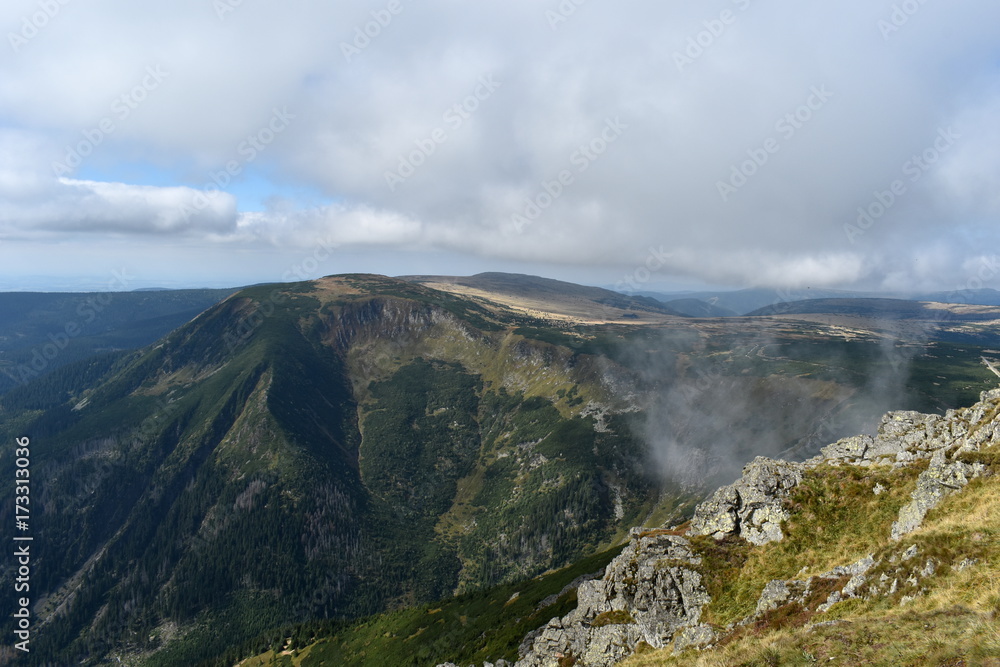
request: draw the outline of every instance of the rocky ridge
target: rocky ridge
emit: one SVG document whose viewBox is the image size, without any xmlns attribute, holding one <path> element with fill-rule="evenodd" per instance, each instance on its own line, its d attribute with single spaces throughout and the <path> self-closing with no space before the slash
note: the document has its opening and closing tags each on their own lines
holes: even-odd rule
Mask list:
<svg viewBox="0 0 1000 667">
<path fill-rule="evenodd" d="M 892 411 L 884 416 L 875 435 L 845 438 L 822 449 L 819 456 L 798 463 L 760 457 L 746 465 L 739 480 L 718 490 L 696 508 L 690 526 L 683 529 L 632 530 L 630 542 L 599 577 L 578 586 L 578 608 L 561 618 L 556 618 L 524 639 L 516 667 L 610 667 L 639 649 L 664 647 L 672 643 L 675 652 L 694 646 L 711 646 L 720 635 L 754 622 L 779 607 L 796 602 L 822 613 L 843 600 L 896 594 L 904 586 L 916 587 L 944 564 L 929 556 L 923 558 L 916 543 L 879 561 L 873 554 L 804 580 L 773 580 L 762 589 L 754 614 L 722 630 L 702 623 L 702 611 L 711 601 L 698 568 L 702 561 L 692 546 L 692 539 L 708 537 L 717 540 L 738 538 L 757 546 L 784 539 L 781 524 L 791 516 L 786 500 L 807 473 L 820 466 L 901 467 L 926 461 L 908 503 L 901 508 L 888 536 L 896 543 L 920 526 L 929 510 L 989 470 L 973 455 L 1000 443 L 1000 389 L 984 392 L 973 407 L 949 410 L 944 416 Z M 974 560 L 946 564 L 957 570 L 976 565 Z M 877 484 L 872 493 L 885 492 Z"/>
</svg>

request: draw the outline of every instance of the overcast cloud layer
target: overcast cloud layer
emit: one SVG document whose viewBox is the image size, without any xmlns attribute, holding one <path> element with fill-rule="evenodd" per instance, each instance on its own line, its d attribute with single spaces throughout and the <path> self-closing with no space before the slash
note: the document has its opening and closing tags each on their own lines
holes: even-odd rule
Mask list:
<svg viewBox="0 0 1000 667">
<path fill-rule="evenodd" d="M 586 282 L 614 284 L 629 275 L 649 284 L 910 289 L 943 289 L 996 284 L 1000 205 L 1000 7 L 995 0 L 807 3 L 726 0 L 672 3 L 569 0 L 463 3 L 438 0 L 332 3 L 311 1 L 183 0 L 153 4 L 103 0 L 7 0 L 0 9 L 0 256 L 0 287 L 51 288 L 56 278 L 90 287 L 125 266 L 137 285 L 233 284 L 300 278 L 344 271 L 468 273 L 480 270 L 524 270 Z"/>
</svg>

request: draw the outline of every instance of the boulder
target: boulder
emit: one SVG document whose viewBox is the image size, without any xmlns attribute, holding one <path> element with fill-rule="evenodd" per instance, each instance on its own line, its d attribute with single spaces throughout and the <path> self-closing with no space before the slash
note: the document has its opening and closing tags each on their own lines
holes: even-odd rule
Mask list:
<svg viewBox="0 0 1000 667">
<path fill-rule="evenodd" d="M 781 522 L 789 517 L 783 501 L 802 480 L 803 464 L 758 457 L 744 467 L 742 477 L 733 484 L 721 488 L 695 509 L 691 531 L 698 535 L 709 535 L 717 539 L 733 534 L 737 535 L 758 546 L 782 539 Z"/>
</svg>

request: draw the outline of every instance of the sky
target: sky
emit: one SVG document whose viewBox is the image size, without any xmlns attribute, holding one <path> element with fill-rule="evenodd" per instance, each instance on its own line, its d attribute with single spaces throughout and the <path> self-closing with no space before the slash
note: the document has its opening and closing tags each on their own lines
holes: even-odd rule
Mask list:
<svg viewBox="0 0 1000 667">
<path fill-rule="evenodd" d="M 443 0 L 312 1 L 197 0 L 145 3 L 105 0 L 4 0 L 0 19 L 0 291 L 223 286 L 307 279 L 343 272 L 468 275 L 482 271 L 512 271 L 633 290 L 768 287 L 921 291 L 1000 286 L 1000 4 L 992 0 L 845 0 L 841 2 L 528 0 L 465 3 Z"/>
</svg>

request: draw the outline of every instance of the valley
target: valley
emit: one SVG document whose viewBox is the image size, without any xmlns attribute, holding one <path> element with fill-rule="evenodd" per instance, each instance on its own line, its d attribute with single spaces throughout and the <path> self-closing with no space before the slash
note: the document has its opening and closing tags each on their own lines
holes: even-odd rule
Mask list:
<svg viewBox="0 0 1000 667">
<path fill-rule="evenodd" d="M 147 346 L 81 358 L 0 396 L 0 427 L 5 441 L 31 436 L 37 539 L 47 547 L 37 559 L 35 663 L 191 664 L 234 661 L 292 628 L 298 645 L 323 633 L 339 633 L 340 659 L 382 635 L 415 640 L 385 650 L 438 660 L 460 635 L 463 655 L 485 660 L 496 649 L 508 655 L 528 626 L 568 610 L 567 584 L 622 547 L 632 527 L 680 523 L 703 495 L 732 480 L 746 462 L 760 455 L 804 460 L 841 437 L 874 430 L 887 409 L 941 411 L 973 402 L 997 380 L 982 359 L 997 359 L 996 309 L 901 305 L 898 319 L 875 319 L 862 303 L 801 307 L 742 317 L 687 318 L 650 299 L 509 274 L 486 274 L 465 279 L 348 274 L 309 282 L 244 288 Z M 442 619 L 467 618 L 455 635 L 422 625 L 421 615 L 439 607 Z M 3 496 L 0 521 L 12 522 L 12 499 Z M 11 470 L 11 449 L 4 446 L 0 467 Z"/>
</svg>

